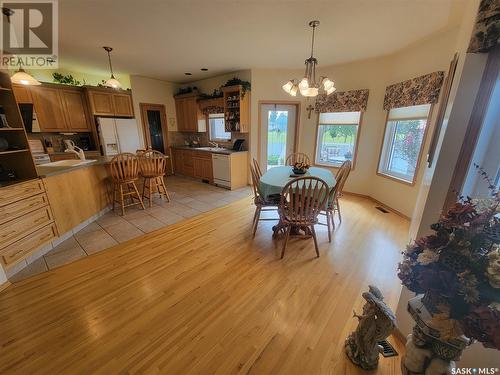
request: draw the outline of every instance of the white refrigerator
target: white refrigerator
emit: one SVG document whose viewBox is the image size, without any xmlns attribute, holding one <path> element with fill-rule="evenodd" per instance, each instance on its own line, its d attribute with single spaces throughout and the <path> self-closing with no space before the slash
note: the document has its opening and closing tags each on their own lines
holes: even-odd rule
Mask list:
<svg viewBox="0 0 500 375">
<path fill-rule="evenodd" d="M 127 152 L 135 153 L 137 149 L 141 149 L 137 123 L 135 119 L 108 118 L 102 117 L 97 117 L 100 142 L 102 146 L 104 155 L 109 156 L 116 155 L 120 153 Z"/>
</svg>

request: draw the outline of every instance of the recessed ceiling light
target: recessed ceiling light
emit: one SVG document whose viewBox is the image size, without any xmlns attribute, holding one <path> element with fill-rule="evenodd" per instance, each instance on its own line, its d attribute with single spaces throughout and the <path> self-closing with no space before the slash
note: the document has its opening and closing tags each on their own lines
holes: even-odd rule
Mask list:
<svg viewBox="0 0 500 375">
<path fill-rule="evenodd" d="M 202 68 L 199 70 L 204 71 L 208 71 L 208 68 Z"/>
<path fill-rule="evenodd" d="M 189 76 L 193 74 L 189 72 L 188 72 L 183 73 L 187 76 Z"/>
</svg>

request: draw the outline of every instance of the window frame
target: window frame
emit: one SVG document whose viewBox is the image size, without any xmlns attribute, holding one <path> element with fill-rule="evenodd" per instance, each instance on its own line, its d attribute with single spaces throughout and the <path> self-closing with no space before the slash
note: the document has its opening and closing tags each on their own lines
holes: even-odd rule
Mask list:
<svg viewBox="0 0 500 375">
<path fill-rule="evenodd" d="M 206 116 L 206 120 L 208 131 L 208 137 L 209 141 L 218 143 L 222 143 L 226 142 L 227 143 L 232 141 L 232 132 L 229 132 L 230 136 L 230 138 L 229 139 L 223 138 L 213 138 L 212 140 L 212 132 L 210 124 L 210 114 L 207 114 Z M 221 118 L 225 121 L 224 113 L 221 112 L 222 116 L 218 117 L 214 117 L 217 118 Z"/>
<path fill-rule="evenodd" d="M 414 186 L 420 171 L 421 161 L 423 152 L 427 139 L 427 135 L 432 124 L 431 121 L 433 112 L 434 104 L 431 104 L 429 108 L 428 114 L 426 118 L 426 125 L 419 151 L 415 168 L 415 172 L 411 181 L 388 174 L 380 171 L 380 165 L 388 126 L 390 110 L 386 111 L 385 124 L 384 130 L 380 146 L 378 161 L 376 165 L 376 175 L 397 182 L 410 186 Z M 393 137 L 391 142 L 394 142 L 394 137 Z M 400 121 L 405 119 L 401 118 Z"/>
<path fill-rule="evenodd" d="M 329 112 L 331 113 L 360 112 L 357 134 L 356 135 L 356 139 L 354 147 L 354 153 L 352 161 L 352 166 L 351 171 L 355 169 L 358 152 L 358 148 L 361 132 L 364 114 L 364 111 L 344 111 L 340 112 Z M 313 165 L 323 167 L 335 169 L 340 169 L 341 165 L 336 166 L 329 164 L 317 162 L 316 157 L 317 159 L 318 141 L 319 129 L 321 125 L 319 122 L 321 113 L 317 113 L 316 129 L 315 138 L 315 143 L 313 161 Z M 349 124 L 354 125 L 355 124 Z"/>
</svg>

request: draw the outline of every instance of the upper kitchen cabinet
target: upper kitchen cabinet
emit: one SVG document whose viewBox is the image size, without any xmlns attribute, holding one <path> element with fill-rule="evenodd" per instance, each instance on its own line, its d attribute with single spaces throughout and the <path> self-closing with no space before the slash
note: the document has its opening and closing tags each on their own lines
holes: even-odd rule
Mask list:
<svg viewBox="0 0 500 375">
<path fill-rule="evenodd" d="M 39 125 L 42 132 L 92 132 L 91 122 L 87 107 L 85 96 L 81 88 L 66 86 L 44 84 L 41 86 L 32 86 L 29 91 L 32 99 L 35 112 L 36 112 Z M 22 102 L 16 97 L 18 103 Z"/>
<path fill-rule="evenodd" d="M 31 94 L 30 90 L 28 86 L 13 84 L 12 87 L 17 104 L 18 103 L 33 103 Z"/>
<path fill-rule="evenodd" d="M 42 86 L 34 86 L 30 88 L 31 94 L 32 94 L 34 109 L 36 113 L 41 132 L 63 132 L 69 129 L 66 119 L 64 105 L 59 88 Z"/>
<path fill-rule="evenodd" d="M 86 90 L 92 114 L 96 116 L 117 117 L 134 117 L 134 114 L 131 95 L 129 91 L 104 88 L 93 88 L 87 87 Z"/>
<path fill-rule="evenodd" d="M 250 128 L 250 91 L 245 91 L 241 85 L 234 86 L 222 87 L 224 97 L 225 129 L 228 132 L 235 132 L 248 133 Z"/>
<path fill-rule="evenodd" d="M 60 92 L 61 97 L 65 111 L 67 123 L 67 126 L 70 130 L 82 132 L 92 132 L 91 123 L 86 103 L 85 96 L 82 90 L 78 89 L 69 89 L 63 88 Z"/>
<path fill-rule="evenodd" d="M 175 103 L 177 122 L 178 131 L 191 132 L 206 132 L 206 119 L 199 107 L 197 101 L 198 95 L 192 93 L 175 96 Z"/>
</svg>

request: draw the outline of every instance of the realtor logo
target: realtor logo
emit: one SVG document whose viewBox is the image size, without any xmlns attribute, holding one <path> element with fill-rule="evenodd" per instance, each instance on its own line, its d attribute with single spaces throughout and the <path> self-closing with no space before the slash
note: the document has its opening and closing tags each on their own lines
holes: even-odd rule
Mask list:
<svg viewBox="0 0 500 375">
<path fill-rule="evenodd" d="M 1 1 L 2 12 L 1 25 L 2 36 L 1 39 L 1 64 L 3 68 L 14 68 L 20 66 L 30 69 L 38 69 L 56 68 L 58 49 L 58 29 L 57 24 L 58 20 L 57 13 L 58 7 L 57 0 L 46 0 L 18 1 Z"/>
</svg>

